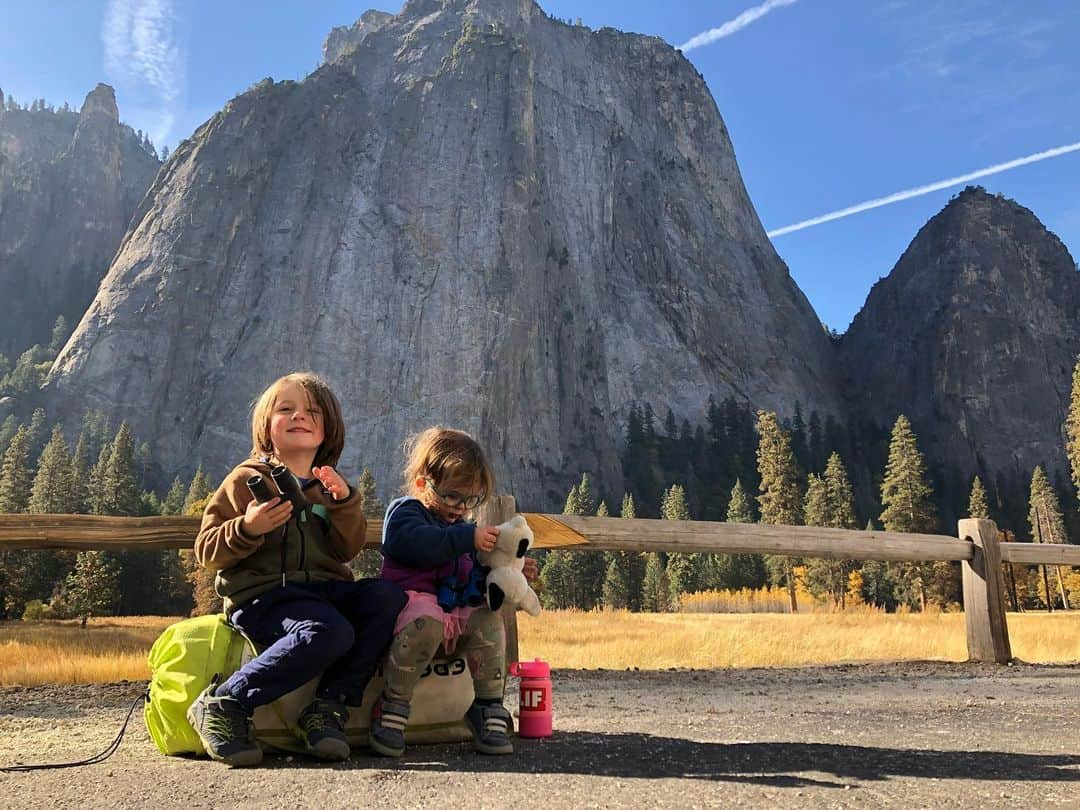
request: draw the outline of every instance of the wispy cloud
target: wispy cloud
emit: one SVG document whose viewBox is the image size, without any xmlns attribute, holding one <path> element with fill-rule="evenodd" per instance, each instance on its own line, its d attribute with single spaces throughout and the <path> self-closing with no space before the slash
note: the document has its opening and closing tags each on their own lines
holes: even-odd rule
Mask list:
<svg viewBox="0 0 1080 810">
<path fill-rule="evenodd" d="M 902 191 L 880 198 L 871 200 L 846 208 L 766 232 L 770 238 L 805 229 L 817 225 L 947 188 L 970 182 L 977 179 L 1080 150 L 1080 142 L 1076 142 L 980 169 L 966 174 L 938 181 L 922 186 Z"/>
<path fill-rule="evenodd" d="M 152 139 L 159 145 L 166 144 L 177 115 L 177 108 L 186 85 L 184 50 L 177 35 L 177 14 L 173 0 L 109 0 L 102 26 L 102 39 L 105 51 L 105 72 L 110 81 L 131 93 L 140 112 L 150 119 L 146 126 Z"/>
<path fill-rule="evenodd" d="M 684 52 L 712 43 L 738 32 L 775 9 L 794 4 L 798 0 L 766 0 L 766 2 L 741 12 L 738 16 L 716 28 L 711 29 L 696 35 L 678 48 Z"/>
</svg>

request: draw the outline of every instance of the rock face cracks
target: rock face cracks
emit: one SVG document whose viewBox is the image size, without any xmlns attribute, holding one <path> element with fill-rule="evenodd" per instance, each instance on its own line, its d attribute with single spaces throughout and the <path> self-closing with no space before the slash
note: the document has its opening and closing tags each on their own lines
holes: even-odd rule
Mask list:
<svg viewBox="0 0 1080 810">
<path fill-rule="evenodd" d="M 700 422 L 709 395 L 736 397 L 787 413 L 798 399 L 806 412 L 841 413 L 833 346 L 765 235 L 743 186 L 726 128 L 702 78 L 682 55 L 661 40 L 604 29 L 596 32 L 550 19 L 530 0 L 412 0 L 397 16 L 373 12 L 327 38 L 324 64 L 301 83 L 264 81 L 236 98 L 179 147 L 143 201 L 96 297 L 52 372 L 48 389 L 60 413 L 106 405 L 151 444 L 166 479 L 199 459 L 216 475 L 248 450 L 249 402 L 270 380 L 287 371 L 309 367 L 327 376 L 341 398 L 350 432 L 343 469 L 370 466 L 384 485 L 399 480 L 401 438 L 433 422 L 460 426 L 477 434 L 495 460 L 500 489 L 539 509 L 559 505 L 571 479 L 588 469 L 612 492 L 622 492 L 617 450 L 628 407 L 634 400 Z"/>
</svg>

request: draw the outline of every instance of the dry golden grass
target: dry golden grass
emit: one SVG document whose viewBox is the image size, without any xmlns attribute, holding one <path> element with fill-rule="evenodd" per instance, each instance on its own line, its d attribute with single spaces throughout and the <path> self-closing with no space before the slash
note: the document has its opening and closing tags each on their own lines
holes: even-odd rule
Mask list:
<svg viewBox="0 0 1080 810">
<path fill-rule="evenodd" d="M 163 629 L 178 619 L 156 616 L 91 619 L 83 629 L 78 621 L 20 621 L 0 623 L 0 686 L 75 683 L 103 683 L 124 680 L 142 680 L 150 677 L 146 659 L 150 646 Z"/>
<path fill-rule="evenodd" d="M 828 614 L 636 614 L 624 612 L 547 612 L 535 619 L 519 613 L 521 658 L 541 657 L 557 668 L 776 667 L 853 662 L 911 660 L 963 661 L 967 659 L 964 618 L 961 613 L 887 614 L 867 610 Z M 1013 655 L 1028 662 L 1080 662 L 1080 612 L 1052 614 L 1009 614 L 1008 619 Z"/>
<path fill-rule="evenodd" d="M 966 660 L 963 614 L 887 614 L 865 610 L 830 614 L 633 614 L 625 612 L 548 611 L 535 619 L 519 613 L 521 658 L 541 657 L 557 668 L 777 667 L 852 662 L 912 660 Z M 92 620 L 84 630 L 77 622 L 0 622 L 0 686 L 69 683 L 93 683 L 148 679 L 146 656 L 157 635 L 176 619 L 165 617 L 128 617 Z M 1024 661 L 1049 663 L 1080 662 L 1080 612 L 1008 614 L 1013 654 Z"/>
</svg>

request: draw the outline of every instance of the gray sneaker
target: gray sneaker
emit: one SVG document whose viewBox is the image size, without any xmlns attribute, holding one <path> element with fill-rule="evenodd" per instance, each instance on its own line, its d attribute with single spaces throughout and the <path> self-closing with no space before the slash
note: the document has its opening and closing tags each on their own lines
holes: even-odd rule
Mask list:
<svg viewBox="0 0 1080 810">
<path fill-rule="evenodd" d="M 512 727 L 510 714 L 501 703 L 489 704 L 474 702 L 465 715 L 465 720 L 473 736 L 475 750 L 481 753 L 496 755 L 513 753 L 513 746 L 509 736 L 509 731 Z"/>
<path fill-rule="evenodd" d="M 255 741 L 251 717 L 233 697 L 214 697 L 213 692 L 217 685 L 216 681 L 202 692 L 188 709 L 186 714 L 188 721 L 197 733 L 207 753 L 212 759 L 223 762 L 232 767 L 242 767 L 258 765 L 262 761 L 263 751 Z"/>
<path fill-rule="evenodd" d="M 349 709 L 342 703 L 322 698 L 317 698 L 303 710 L 298 719 L 299 734 L 309 753 L 321 759 L 332 761 L 344 761 L 350 756 L 351 750 L 344 731 Z"/>
<path fill-rule="evenodd" d="M 377 753 L 391 757 L 401 757 L 406 746 L 404 733 L 410 713 L 410 705 L 402 701 L 393 701 L 381 696 L 373 707 L 369 735 L 369 746 Z"/>
</svg>

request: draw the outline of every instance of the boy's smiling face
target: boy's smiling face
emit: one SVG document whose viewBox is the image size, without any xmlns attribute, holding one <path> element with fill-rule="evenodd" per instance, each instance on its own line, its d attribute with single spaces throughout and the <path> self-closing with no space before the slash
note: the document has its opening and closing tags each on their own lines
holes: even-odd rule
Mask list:
<svg viewBox="0 0 1080 810">
<path fill-rule="evenodd" d="M 300 452 L 316 452 L 324 439 L 323 413 L 302 385 L 290 382 L 283 386 L 275 401 L 270 423 L 270 438 L 276 454 L 280 457 Z"/>
</svg>

